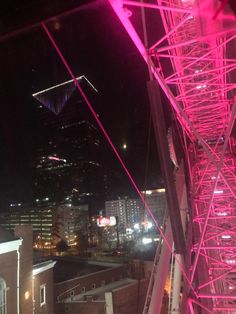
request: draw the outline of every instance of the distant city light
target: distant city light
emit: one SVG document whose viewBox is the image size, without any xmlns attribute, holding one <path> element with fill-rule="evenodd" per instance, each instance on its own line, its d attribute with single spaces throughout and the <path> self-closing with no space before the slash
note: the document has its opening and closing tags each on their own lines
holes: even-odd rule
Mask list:
<svg viewBox="0 0 236 314">
<path fill-rule="evenodd" d="M 157 192 L 161 193 L 165 192 L 165 188 L 159 188 L 161 189 L 157 189 Z"/>
<path fill-rule="evenodd" d="M 36 199 L 36 202 L 39 202 L 39 199 Z"/>
<path fill-rule="evenodd" d="M 128 234 L 132 234 L 133 233 L 133 229 L 129 228 L 126 228 L 126 233 Z"/>
<path fill-rule="evenodd" d="M 62 159 L 58 157 L 54 156 L 49 156 L 48 159 L 50 160 L 61 161 L 66 162 L 66 159 Z"/>
<path fill-rule="evenodd" d="M 15 204 L 17 203 L 12 203 L 11 202 L 10 207 L 21 206 L 23 204 L 19 203 Z"/>
<path fill-rule="evenodd" d="M 142 193 L 147 195 L 151 195 L 156 192 L 159 193 L 164 193 L 165 192 L 165 188 L 158 188 L 160 189 L 150 190 L 142 191 Z"/>
<path fill-rule="evenodd" d="M 148 244 L 152 243 L 152 238 L 143 238 L 142 241 L 143 244 Z"/>
<path fill-rule="evenodd" d="M 134 224 L 134 229 L 139 230 L 140 229 L 140 225 L 137 223 Z"/>
<path fill-rule="evenodd" d="M 114 216 L 107 217 L 99 216 L 101 217 L 97 218 L 97 225 L 100 227 L 111 226 L 115 226 L 116 224 L 116 217 Z"/>
<path fill-rule="evenodd" d="M 151 229 L 153 226 L 152 222 L 148 222 L 147 225 L 147 229 Z"/>
<path fill-rule="evenodd" d="M 125 142 L 123 145 L 123 149 L 126 150 L 127 148 L 127 144 Z"/>
<path fill-rule="evenodd" d="M 26 291 L 24 295 L 25 299 L 28 300 L 30 295 L 29 291 Z"/>
</svg>

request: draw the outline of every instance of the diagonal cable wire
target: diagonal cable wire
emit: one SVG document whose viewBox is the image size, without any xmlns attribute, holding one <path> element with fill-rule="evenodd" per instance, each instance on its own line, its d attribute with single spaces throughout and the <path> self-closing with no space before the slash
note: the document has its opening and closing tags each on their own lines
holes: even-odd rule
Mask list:
<svg viewBox="0 0 236 314">
<path fill-rule="evenodd" d="M 88 98 L 76 79 L 76 78 L 67 62 L 58 46 L 55 41 L 44 22 L 42 22 L 41 25 L 60 58 L 67 70 L 74 82 L 78 91 L 80 92 L 87 105 L 89 109 L 99 126 L 101 130 L 111 147 L 116 156 L 132 184 L 140 198 L 145 208 L 151 217 L 168 249 L 172 254 L 177 255 L 172 251 L 172 247 L 169 243 L 165 236 L 163 231 L 160 227 L 148 205 L 139 189 L 132 176 L 122 159 L 113 143 L 100 120 L 97 115 L 90 102 Z M 181 262 L 182 261 L 177 260 L 177 262 L 192 291 L 196 296 L 196 293 L 187 275 L 184 267 Z"/>
</svg>

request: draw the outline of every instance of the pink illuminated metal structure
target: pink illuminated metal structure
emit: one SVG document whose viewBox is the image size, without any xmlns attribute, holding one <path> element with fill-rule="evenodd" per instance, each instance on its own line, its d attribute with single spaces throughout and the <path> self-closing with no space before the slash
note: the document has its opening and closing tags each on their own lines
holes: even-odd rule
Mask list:
<svg viewBox="0 0 236 314">
<path fill-rule="evenodd" d="M 224 6 L 224 10 L 220 12 L 221 2 L 212 0 L 201 1 L 193 0 L 180 0 L 134 1 L 108 0 L 142 56 L 148 65 L 151 79 L 155 79 L 167 97 L 182 128 L 190 183 L 190 198 L 191 203 L 189 229 L 189 245 L 185 258 L 185 265 L 189 282 L 187 280 L 184 290 L 188 313 L 236 313 L 236 158 L 235 141 L 231 134 L 235 120 L 236 108 L 234 97 L 236 86 L 235 78 L 236 62 L 236 20 L 228 4 Z M 157 23 L 161 18 L 164 31 L 162 35 L 157 34 L 155 39 L 154 27 L 148 28 L 151 22 L 147 20 L 147 16 L 151 16 L 157 27 L 161 26 Z M 138 18 L 142 19 L 141 23 L 137 23 Z M 166 67 L 167 61 L 172 66 Z M 144 29 L 139 30 L 142 24 Z"/>
</svg>

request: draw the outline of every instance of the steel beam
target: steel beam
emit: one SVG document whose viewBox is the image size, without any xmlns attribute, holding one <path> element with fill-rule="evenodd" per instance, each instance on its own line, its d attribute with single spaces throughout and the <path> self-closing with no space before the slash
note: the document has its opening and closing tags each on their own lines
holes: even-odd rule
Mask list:
<svg viewBox="0 0 236 314">
<path fill-rule="evenodd" d="M 185 254 L 185 241 L 180 212 L 175 184 L 175 180 L 173 174 L 173 169 L 170 157 L 166 132 L 165 118 L 164 116 L 160 94 L 159 87 L 156 81 L 149 81 L 147 84 L 151 109 L 151 113 L 153 122 L 155 136 L 157 144 L 159 158 L 160 158 L 161 167 L 165 185 L 168 208 L 172 229 L 176 252 L 180 254 Z"/>
</svg>

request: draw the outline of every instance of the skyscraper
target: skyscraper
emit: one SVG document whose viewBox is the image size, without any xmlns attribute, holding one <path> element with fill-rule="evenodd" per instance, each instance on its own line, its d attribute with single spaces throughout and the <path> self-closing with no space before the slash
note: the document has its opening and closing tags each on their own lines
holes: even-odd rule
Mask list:
<svg viewBox="0 0 236 314">
<path fill-rule="evenodd" d="M 69 92 L 69 96 L 64 95 L 60 90 L 60 99 L 68 98 L 64 106 L 58 109 L 51 103 L 59 100 L 50 94 L 55 92 L 54 87 L 46 90 L 50 92 L 49 96 L 44 96 L 43 101 L 46 107 L 37 101 L 36 108 L 36 117 L 38 132 L 35 134 L 39 134 L 35 140 L 35 149 L 36 153 L 35 164 L 35 200 L 47 199 L 52 202 L 61 203 L 72 202 L 76 204 L 86 203 L 90 205 L 90 209 L 95 210 L 99 209 L 104 200 L 105 190 L 105 183 L 106 177 L 103 166 L 106 149 L 99 130 L 95 127 L 91 117 L 85 105 L 82 101 L 78 93 Z M 93 86 L 82 76 L 80 83 L 91 94 L 95 93 Z M 55 88 L 64 88 L 63 84 Z M 65 94 L 69 91 L 67 87 Z M 50 106 L 54 106 L 52 111 Z"/>
</svg>

